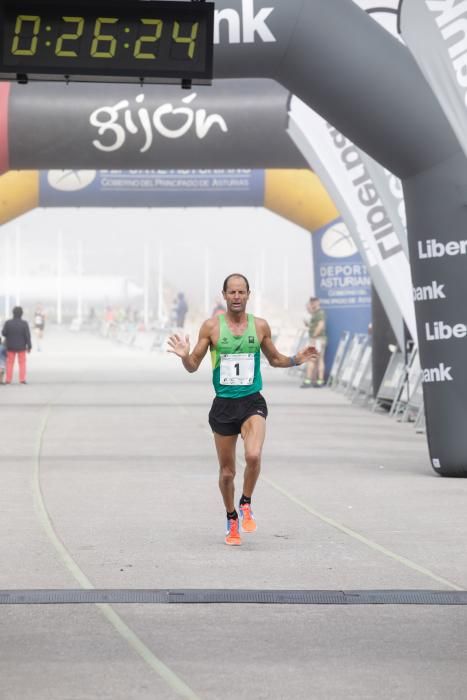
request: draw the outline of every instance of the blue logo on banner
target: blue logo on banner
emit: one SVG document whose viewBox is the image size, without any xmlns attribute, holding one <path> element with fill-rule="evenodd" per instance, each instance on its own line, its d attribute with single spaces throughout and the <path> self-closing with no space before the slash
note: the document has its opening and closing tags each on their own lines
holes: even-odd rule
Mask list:
<svg viewBox="0 0 467 700">
<path fill-rule="evenodd" d="M 316 296 L 320 298 L 322 308 L 326 311 L 328 343 L 326 354 L 326 367 L 330 369 L 342 331 L 350 331 L 350 333 L 367 333 L 371 318 L 371 281 L 366 267 L 357 249 L 345 224 L 339 219 L 330 225 L 312 234 L 312 243 L 315 279 Z"/>
<path fill-rule="evenodd" d="M 61 171 L 52 170 L 40 172 L 40 207 L 155 207 L 264 206 L 265 175 L 263 170 L 173 170 L 169 171 L 155 170 L 98 170 L 69 170 Z"/>
</svg>

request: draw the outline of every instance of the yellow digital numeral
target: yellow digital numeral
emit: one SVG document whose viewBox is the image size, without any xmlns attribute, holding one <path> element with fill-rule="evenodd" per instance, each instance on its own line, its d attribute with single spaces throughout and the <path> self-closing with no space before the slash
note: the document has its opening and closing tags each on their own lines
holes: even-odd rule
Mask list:
<svg viewBox="0 0 467 700">
<path fill-rule="evenodd" d="M 156 53 L 145 52 L 141 51 L 143 43 L 156 43 L 161 37 L 163 29 L 163 21 L 159 19 L 141 19 L 140 21 L 146 25 L 152 25 L 154 28 L 154 35 L 146 35 L 139 37 L 135 44 L 134 53 L 134 57 L 138 59 L 156 59 Z"/>
<path fill-rule="evenodd" d="M 18 15 L 16 20 L 15 29 L 15 36 L 12 43 L 12 47 L 11 51 L 13 55 L 22 56 L 30 56 L 35 55 L 37 48 L 38 40 L 37 36 L 40 29 L 41 19 L 39 16 L 27 15 Z M 31 43 L 29 49 L 19 49 L 20 35 L 23 29 L 23 24 L 28 22 L 33 22 L 33 35 L 31 39 Z"/>
<path fill-rule="evenodd" d="M 80 17 L 62 17 L 63 21 L 69 23 L 76 23 L 76 33 L 67 33 L 63 34 L 58 38 L 55 49 L 55 55 L 63 57 L 77 57 L 78 55 L 76 51 L 72 50 L 63 50 L 63 42 L 67 40 L 77 40 L 82 36 L 84 28 L 84 18 Z"/>
<path fill-rule="evenodd" d="M 110 35 L 101 34 L 102 26 L 106 24 L 115 24 L 118 20 L 118 18 L 113 18 L 101 17 L 96 20 L 94 30 L 94 35 L 90 52 L 91 56 L 95 58 L 111 58 L 115 56 L 117 44 L 117 40 L 114 36 Z M 99 51 L 99 42 L 109 42 L 108 51 Z"/>
<path fill-rule="evenodd" d="M 188 56 L 191 60 L 193 58 L 196 47 L 196 40 L 198 35 L 199 23 L 193 23 L 191 33 L 189 37 L 180 36 L 180 24 L 175 20 L 172 36 L 173 40 L 177 43 L 189 45 L 188 52 Z"/>
</svg>

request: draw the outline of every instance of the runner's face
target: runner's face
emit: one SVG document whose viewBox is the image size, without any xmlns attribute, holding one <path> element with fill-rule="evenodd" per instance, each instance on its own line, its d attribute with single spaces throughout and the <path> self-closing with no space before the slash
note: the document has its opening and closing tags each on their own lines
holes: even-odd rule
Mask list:
<svg viewBox="0 0 467 700">
<path fill-rule="evenodd" d="M 233 277 L 228 281 L 227 288 L 223 295 L 227 305 L 227 311 L 233 313 L 240 313 L 244 312 L 250 295 L 245 282 L 242 278 Z"/>
</svg>

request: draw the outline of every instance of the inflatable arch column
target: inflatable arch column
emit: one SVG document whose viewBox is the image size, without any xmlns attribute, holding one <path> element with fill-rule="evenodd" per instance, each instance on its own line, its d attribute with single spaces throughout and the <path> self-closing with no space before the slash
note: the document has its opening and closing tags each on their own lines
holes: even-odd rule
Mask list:
<svg viewBox="0 0 467 700">
<path fill-rule="evenodd" d="M 460 311 L 467 297 L 467 276 L 464 271 L 467 252 L 467 209 L 465 203 L 467 188 L 467 161 L 436 99 L 410 53 L 364 12 L 348 0 L 266 0 L 217 0 L 216 29 L 218 44 L 215 56 L 216 77 L 272 77 L 320 114 L 361 149 L 402 179 L 406 199 L 410 260 L 413 283 L 417 291 L 416 316 L 421 363 L 424 373 L 424 391 L 429 449 L 432 465 L 437 474 L 467 477 L 467 373 L 464 369 L 464 358 L 467 341 L 467 324 Z"/>
<path fill-rule="evenodd" d="M 467 189 L 467 161 L 436 99 L 408 51 L 349 0 L 217 0 L 215 30 L 215 78 L 267 78 L 275 80 L 319 114 L 362 150 L 402 179 L 406 201 L 411 272 L 417 294 L 416 315 L 421 363 L 424 371 L 424 390 L 429 448 L 433 467 L 440 475 L 467 476 L 467 433 L 464 428 L 467 399 L 467 374 L 463 370 L 463 350 L 467 336 L 467 326 L 459 315 L 467 290 L 467 277 L 464 272 L 467 250 L 465 193 Z M 247 103 L 249 120 L 248 133 L 256 132 L 260 141 L 267 132 L 253 92 Z M 0 167 L 28 167 L 10 162 L 10 149 L 22 146 L 1 139 Z M 46 126 L 44 113 L 35 114 L 36 133 L 40 139 Z M 29 85 L 24 93 L 25 106 L 34 88 Z M 207 155 L 208 150 L 203 143 L 197 145 L 201 155 Z M 29 167 L 60 167 L 49 163 L 44 166 L 36 163 Z M 269 151 L 273 152 L 278 144 L 270 140 Z M 0 128 L 5 132 L 7 122 L 4 118 Z M 362 187 L 358 194 L 369 196 Z M 211 163 L 197 167 L 217 167 Z M 24 109 L 19 118 L 28 117 Z M 228 91 L 228 79 L 223 88 Z"/>
</svg>

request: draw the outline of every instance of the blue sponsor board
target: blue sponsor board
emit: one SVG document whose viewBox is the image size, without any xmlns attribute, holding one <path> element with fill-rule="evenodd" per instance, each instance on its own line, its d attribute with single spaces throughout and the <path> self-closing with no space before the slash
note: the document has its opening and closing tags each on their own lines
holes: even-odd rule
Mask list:
<svg viewBox="0 0 467 700">
<path fill-rule="evenodd" d="M 183 207 L 264 206 L 265 170 L 101 170 L 95 171 L 89 170 L 41 171 L 39 207 Z"/>
<path fill-rule="evenodd" d="M 350 331 L 350 333 L 367 333 L 371 318 L 371 282 L 367 268 L 358 252 L 347 228 L 340 218 L 312 235 L 312 243 L 316 296 L 320 298 L 322 308 L 326 311 L 328 343 L 326 354 L 326 366 L 328 371 L 332 365 L 342 331 Z"/>
</svg>

